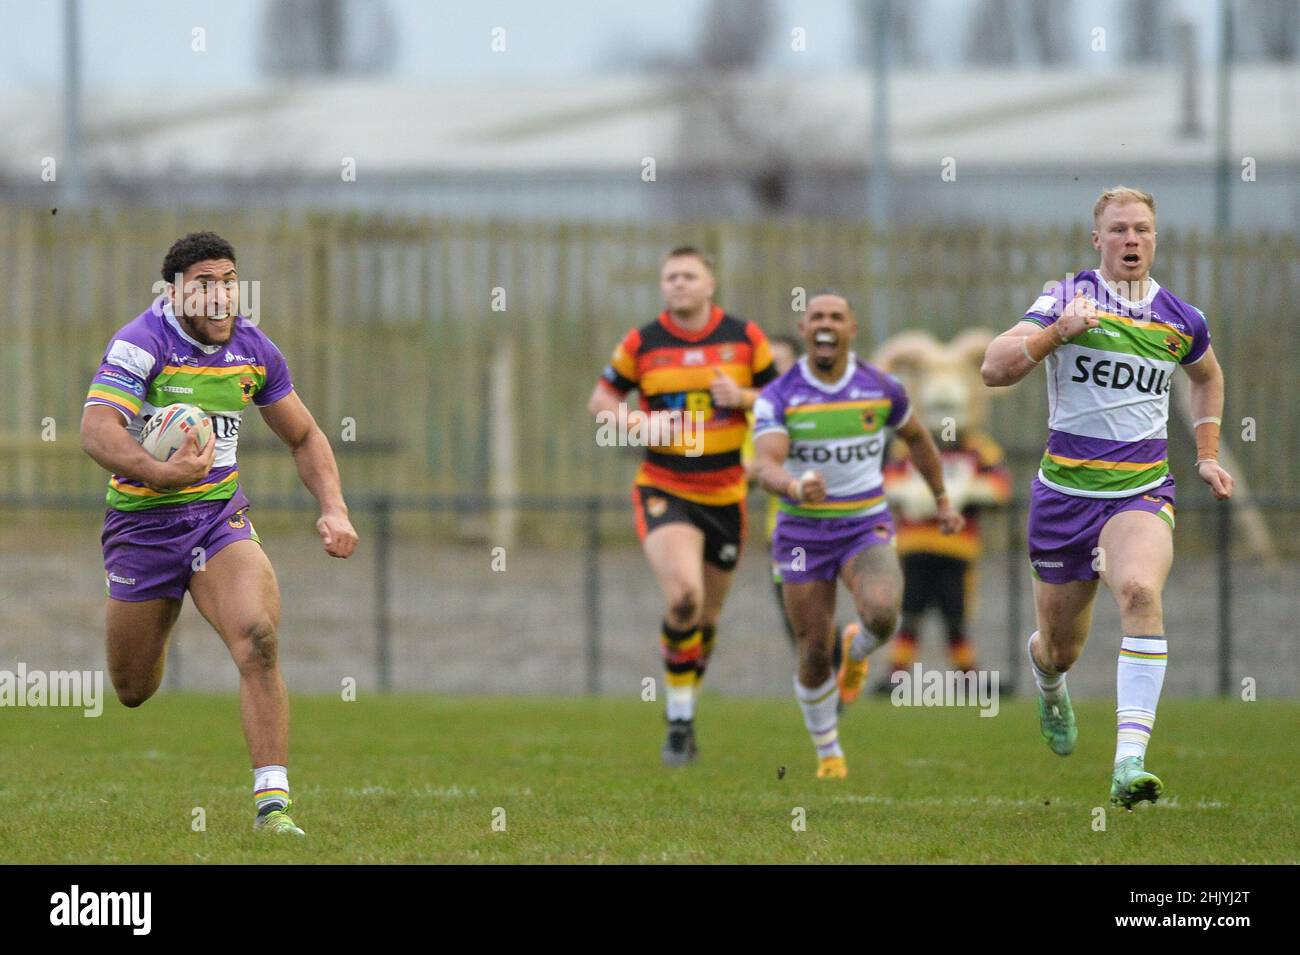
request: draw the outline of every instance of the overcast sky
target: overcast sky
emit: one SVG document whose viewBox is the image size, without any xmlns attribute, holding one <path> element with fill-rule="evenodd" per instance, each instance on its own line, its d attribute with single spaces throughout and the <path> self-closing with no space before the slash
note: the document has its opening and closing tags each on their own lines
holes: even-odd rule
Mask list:
<svg viewBox="0 0 1300 955">
<path fill-rule="evenodd" d="M 706 0 L 658 0 L 648 3 L 617 4 L 599 0 L 386 0 L 399 34 L 393 73 L 414 80 L 482 82 L 589 75 L 616 68 L 630 58 L 661 52 L 680 55 L 690 51 Z M 204 89 L 256 85 L 264 81 L 257 62 L 266 0 L 81 0 L 85 82 L 88 87 L 152 88 L 161 96 L 170 85 Z M 780 0 L 768 67 L 775 70 L 840 70 L 853 65 L 858 42 L 854 24 L 857 0 Z M 0 0 L 0 86 L 9 91 L 56 87 L 61 79 L 63 0 Z M 921 0 L 920 46 L 925 62 L 937 68 L 956 66 L 967 5 L 960 0 Z M 1084 0 L 1071 6 L 1080 53 L 1086 53 L 1090 29 L 1106 26 L 1112 57 L 1117 57 L 1123 31 L 1121 0 Z M 1186 13 L 1199 24 L 1203 49 L 1208 53 L 1215 41 L 1214 4 L 1208 0 L 1170 0 L 1170 13 Z M 790 51 L 790 31 L 797 26 L 806 31 L 807 52 Z M 506 52 L 496 54 L 489 48 L 494 27 L 506 29 Z M 1101 70 L 1114 58 L 1081 55 L 1078 65 Z M 190 47 L 195 27 L 206 30 L 206 52 L 196 53 Z M 352 0 L 364 6 L 373 0 Z"/>
</svg>

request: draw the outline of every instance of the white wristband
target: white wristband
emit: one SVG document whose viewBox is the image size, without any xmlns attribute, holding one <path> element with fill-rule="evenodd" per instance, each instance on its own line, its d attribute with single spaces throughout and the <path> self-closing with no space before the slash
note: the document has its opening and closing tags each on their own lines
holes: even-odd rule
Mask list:
<svg viewBox="0 0 1300 955">
<path fill-rule="evenodd" d="M 799 476 L 796 485 L 796 496 L 795 500 L 801 504 L 804 500 L 804 486 L 807 481 L 811 480 L 816 476 L 816 472 L 812 469 L 808 469 Z"/>
<path fill-rule="evenodd" d="M 1022 350 L 1025 356 L 1032 364 L 1037 365 L 1041 363 L 1041 360 L 1037 360 L 1033 359 L 1028 350 L 1027 344 L 1028 340 L 1028 336 L 1021 337 L 1022 346 Z"/>
<path fill-rule="evenodd" d="M 1221 426 L 1221 418 L 1216 416 L 1207 416 L 1196 420 L 1192 423 L 1194 428 L 1206 423 L 1212 423 Z"/>
</svg>

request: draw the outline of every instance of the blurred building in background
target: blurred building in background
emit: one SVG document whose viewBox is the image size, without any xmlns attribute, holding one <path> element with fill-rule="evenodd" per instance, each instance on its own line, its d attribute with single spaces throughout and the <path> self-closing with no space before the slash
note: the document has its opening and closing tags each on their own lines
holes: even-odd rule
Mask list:
<svg viewBox="0 0 1300 955">
<path fill-rule="evenodd" d="M 59 85 L 0 91 L 0 202 L 56 206 L 58 190 L 40 173 L 50 156 L 72 163 L 80 200 L 100 208 L 124 205 L 352 209 L 476 218 L 622 222 L 827 217 L 849 223 L 867 215 L 872 188 L 883 183 L 898 222 L 1072 225 L 1100 187 L 1119 181 L 1138 184 L 1159 196 L 1162 227 L 1209 227 L 1215 223 L 1216 163 L 1228 159 L 1233 220 L 1252 231 L 1292 231 L 1300 220 L 1300 0 L 1230 0 L 1233 28 L 1224 32 L 1220 4 L 1143 0 L 979 0 L 973 3 L 852 0 L 818 6 L 839 14 L 840 42 L 802 26 L 815 14 L 797 3 L 768 0 L 685 0 L 663 7 L 659 34 L 634 40 L 619 32 L 616 18 L 564 21 L 569 4 L 556 4 L 551 33 L 516 25 L 507 3 L 482 22 L 511 23 L 511 52 L 492 59 L 488 29 L 458 37 L 451 49 L 482 48 L 471 76 L 414 78 L 411 60 L 437 47 L 413 26 L 419 9 L 402 0 L 250 0 L 238 6 L 256 25 L 238 85 L 212 86 L 212 53 L 177 61 L 196 70 L 163 89 L 141 86 L 128 59 L 114 68 L 111 83 L 80 68 L 76 110 Z M 550 43 L 562 59 L 566 31 L 609 35 L 603 58 L 559 72 L 545 52 Z M 176 22 L 131 24 L 184 51 L 190 28 L 177 7 Z M 1229 53 L 1227 157 L 1219 140 L 1218 58 Z M 491 68 L 523 57 L 522 46 L 547 65 L 535 76 Z M 75 48 L 102 49 L 109 37 L 81 25 Z M 887 77 L 886 122 L 874 115 L 879 77 Z M 67 36 L 48 61 L 72 58 Z M 67 125 L 79 115 L 75 163 Z M 66 0 L 86 20 L 92 8 Z"/>
<path fill-rule="evenodd" d="M 701 73 L 688 83 L 647 73 L 513 86 L 487 84 L 441 89 L 384 79 L 338 79 L 229 94 L 179 93 L 141 118 L 138 95 L 123 90 L 86 92 L 82 183 L 97 206 L 139 205 L 358 209 L 474 218 L 597 221 L 817 218 L 854 221 L 866 216 L 872 164 L 870 73 L 793 77 Z M 1214 216 L 1215 143 L 1208 114 L 1214 96 L 1211 70 L 1189 78 L 1172 69 L 1133 68 L 1107 74 L 1067 70 L 1021 73 L 987 69 L 948 73 L 898 71 L 890 82 L 892 206 L 900 222 L 1079 224 L 1100 188 L 1122 180 L 1157 194 L 1162 228 L 1211 227 Z M 1239 67 L 1232 83 L 1233 142 L 1240 144 L 1232 175 L 1233 219 L 1254 230 L 1291 231 L 1300 220 L 1300 71 L 1292 64 Z M 0 122 L 12 144 L 0 156 L 0 201 L 27 205 L 49 202 L 51 189 L 32 173 L 43 156 L 59 154 L 64 133 L 56 95 L 0 98 Z M 343 179 L 349 161 L 355 164 L 355 180 Z"/>
</svg>

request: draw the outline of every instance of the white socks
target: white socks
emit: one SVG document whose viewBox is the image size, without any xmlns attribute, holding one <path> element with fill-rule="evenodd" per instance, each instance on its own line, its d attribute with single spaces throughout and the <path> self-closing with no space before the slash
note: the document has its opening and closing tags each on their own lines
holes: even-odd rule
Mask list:
<svg viewBox="0 0 1300 955">
<path fill-rule="evenodd" d="M 850 644 L 848 652 L 850 658 L 856 662 L 860 662 L 876 649 L 882 645 L 885 641 L 878 638 L 864 627 L 860 627 L 858 631 L 854 636 Z"/>
<path fill-rule="evenodd" d="M 1167 664 L 1167 640 L 1162 636 L 1125 636 L 1122 641 L 1117 668 L 1117 741 L 1115 762 L 1130 756 L 1144 757 L 1152 730 Z"/>
<path fill-rule="evenodd" d="M 838 743 L 837 712 L 839 693 L 836 677 L 833 673 L 821 686 L 814 688 L 803 687 L 796 675 L 794 682 L 795 697 L 799 704 L 808 730 L 820 758 L 833 757 L 842 757 L 843 753 Z"/>
<path fill-rule="evenodd" d="M 259 815 L 274 808 L 286 809 L 289 802 L 289 789 L 286 767 L 281 765 L 268 765 L 254 769 L 254 797 Z"/>
<path fill-rule="evenodd" d="M 1039 634 L 1036 630 L 1030 637 L 1027 645 L 1027 649 L 1035 682 L 1046 703 L 1050 705 L 1058 702 L 1065 686 L 1065 673 L 1049 674 L 1043 671 L 1035 660 L 1032 649 L 1033 639 Z"/>
<path fill-rule="evenodd" d="M 669 685 L 666 689 L 666 715 L 669 720 L 689 720 L 693 719 L 695 692 L 692 686 L 676 687 Z"/>
</svg>

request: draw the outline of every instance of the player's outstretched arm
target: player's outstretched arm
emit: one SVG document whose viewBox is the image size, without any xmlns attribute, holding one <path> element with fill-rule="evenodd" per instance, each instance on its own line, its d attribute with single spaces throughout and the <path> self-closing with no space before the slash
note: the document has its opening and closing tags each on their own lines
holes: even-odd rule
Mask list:
<svg viewBox="0 0 1300 955">
<path fill-rule="evenodd" d="M 1221 422 L 1224 400 L 1224 380 L 1223 373 L 1211 346 L 1197 362 L 1184 366 L 1190 379 L 1189 396 L 1197 447 L 1197 475 L 1209 485 L 1216 498 L 1222 500 L 1231 497 L 1234 480 L 1218 463 Z"/>
<path fill-rule="evenodd" d="M 211 469 L 215 452 L 215 440 L 209 441 L 207 448 L 200 452 L 193 436 L 166 462 L 156 460 L 127 432 L 125 420 L 119 412 L 105 405 L 90 404 L 85 407 L 80 429 L 80 446 L 93 460 L 111 473 L 140 482 L 156 490 L 167 490 L 187 487 L 199 482 Z"/>
<path fill-rule="evenodd" d="M 1081 291 L 1064 309 L 1060 317 L 1046 329 L 1024 319 L 989 343 L 980 373 L 985 384 L 990 387 L 1003 387 L 1015 384 L 1024 378 L 1050 353 L 1087 329 L 1100 325 L 1095 305 L 1087 300 Z"/>
<path fill-rule="evenodd" d="M 945 490 L 941 457 L 930 433 L 920 422 L 916 414 L 909 414 L 897 431 L 897 436 L 907 443 L 913 464 L 925 480 L 935 498 L 937 510 L 936 517 L 943 533 L 954 533 L 961 530 L 965 524 L 964 518 L 951 504 Z"/>
<path fill-rule="evenodd" d="M 321 515 L 316 524 L 326 551 L 332 556 L 346 558 L 354 551 L 358 538 L 348 516 L 348 509 L 343 497 L 337 464 L 327 437 L 316 424 L 313 417 L 296 393 L 291 391 L 281 399 L 261 408 L 262 416 L 270 428 L 291 450 L 302 482 L 320 504 Z"/>
</svg>

